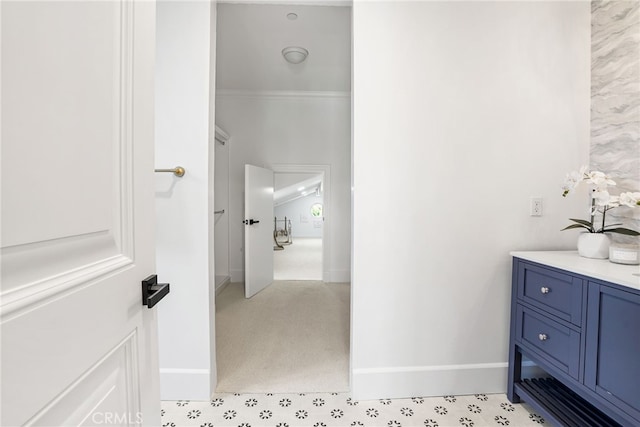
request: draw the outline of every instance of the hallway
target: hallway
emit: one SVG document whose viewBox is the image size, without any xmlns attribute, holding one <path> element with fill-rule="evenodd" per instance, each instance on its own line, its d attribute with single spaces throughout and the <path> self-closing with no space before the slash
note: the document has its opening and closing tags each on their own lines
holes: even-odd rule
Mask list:
<svg viewBox="0 0 640 427">
<path fill-rule="evenodd" d="M 350 286 L 344 283 L 325 283 L 314 281 L 277 281 L 250 299 L 244 299 L 242 283 L 231 283 L 218 296 L 216 307 L 216 337 L 218 380 L 217 392 L 258 393 L 345 392 L 349 390 L 349 330 Z"/>
</svg>

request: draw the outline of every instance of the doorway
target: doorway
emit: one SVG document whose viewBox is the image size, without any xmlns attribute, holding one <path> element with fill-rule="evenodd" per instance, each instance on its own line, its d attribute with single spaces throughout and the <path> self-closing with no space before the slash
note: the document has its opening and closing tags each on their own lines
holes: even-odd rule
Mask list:
<svg viewBox="0 0 640 427">
<path fill-rule="evenodd" d="M 325 223 L 328 213 L 326 200 L 330 200 L 330 187 L 325 184 L 330 175 L 330 167 L 326 165 L 274 165 L 274 172 L 274 281 L 283 280 L 326 281 L 323 272 L 323 262 L 325 255 L 324 239 L 327 234 Z M 326 246 L 328 253 L 331 247 Z"/>
<path fill-rule="evenodd" d="M 216 343 L 219 393 L 349 391 L 350 297 L 350 213 L 351 183 L 350 8 L 294 5 L 257 5 L 220 3 L 217 7 L 216 120 L 233 138 L 229 153 L 229 270 L 231 282 L 216 298 Z M 243 296 L 243 281 L 247 276 L 246 261 L 249 248 L 245 240 L 247 230 L 256 230 L 264 225 L 269 225 L 271 250 L 275 245 L 283 248 L 270 251 L 270 256 L 290 255 L 298 248 L 303 248 L 307 238 L 316 240 L 307 246 L 315 246 L 314 276 L 302 276 L 298 270 L 291 276 L 274 276 L 277 280 L 248 299 Z M 246 215 L 245 164 L 270 169 L 275 173 L 275 193 L 288 187 L 292 200 L 275 199 L 273 215 L 266 221 Z M 308 60 L 298 64 L 288 63 L 280 53 L 292 43 L 302 43 L 309 52 Z M 286 212 L 296 202 L 305 203 L 303 208 Z M 306 225 L 316 234 L 300 234 Z"/>
</svg>

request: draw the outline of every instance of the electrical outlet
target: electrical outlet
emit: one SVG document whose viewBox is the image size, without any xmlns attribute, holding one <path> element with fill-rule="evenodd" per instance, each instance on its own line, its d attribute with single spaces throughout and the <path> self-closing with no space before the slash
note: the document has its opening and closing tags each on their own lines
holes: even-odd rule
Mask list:
<svg viewBox="0 0 640 427">
<path fill-rule="evenodd" d="M 530 202 L 530 216 L 542 216 L 543 210 L 543 199 L 540 197 L 531 197 Z"/>
</svg>

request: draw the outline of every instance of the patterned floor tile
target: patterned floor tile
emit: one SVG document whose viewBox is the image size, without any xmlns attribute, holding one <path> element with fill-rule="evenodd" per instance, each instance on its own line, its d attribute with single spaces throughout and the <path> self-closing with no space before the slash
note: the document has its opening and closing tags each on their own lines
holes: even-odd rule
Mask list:
<svg viewBox="0 0 640 427">
<path fill-rule="evenodd" d="M 363 401 L 354 401 L 345 393 L 277 394 L 218 394 L 210 401 L 203 402 L 177 401 L 162 401 L 162 427 L 345 427 L 349 426 L 374 427 L 470 427 L 499 426 L 524 427 L 545 425 L 544 419 L 524 405 L 510 403 L 504 394 L 436 397 L 403 399 L 386 399 Z"/>
</svg>

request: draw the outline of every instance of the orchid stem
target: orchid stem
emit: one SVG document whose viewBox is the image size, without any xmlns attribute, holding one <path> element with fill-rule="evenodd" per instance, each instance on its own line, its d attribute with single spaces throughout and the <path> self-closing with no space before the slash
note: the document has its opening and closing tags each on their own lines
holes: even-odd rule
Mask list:
<svg viewBox="0 0 640 427">
<path fill-rule="evenodd" d="M 595 200 L 592 196 L 591 205 L 591 213 L 590 211 L 591 217 L 590 216 L 591 222 L 591 227 L 590 231 L 591 233 L 595 233 L 594 221 L 595 219 Z"/>
</svg>

